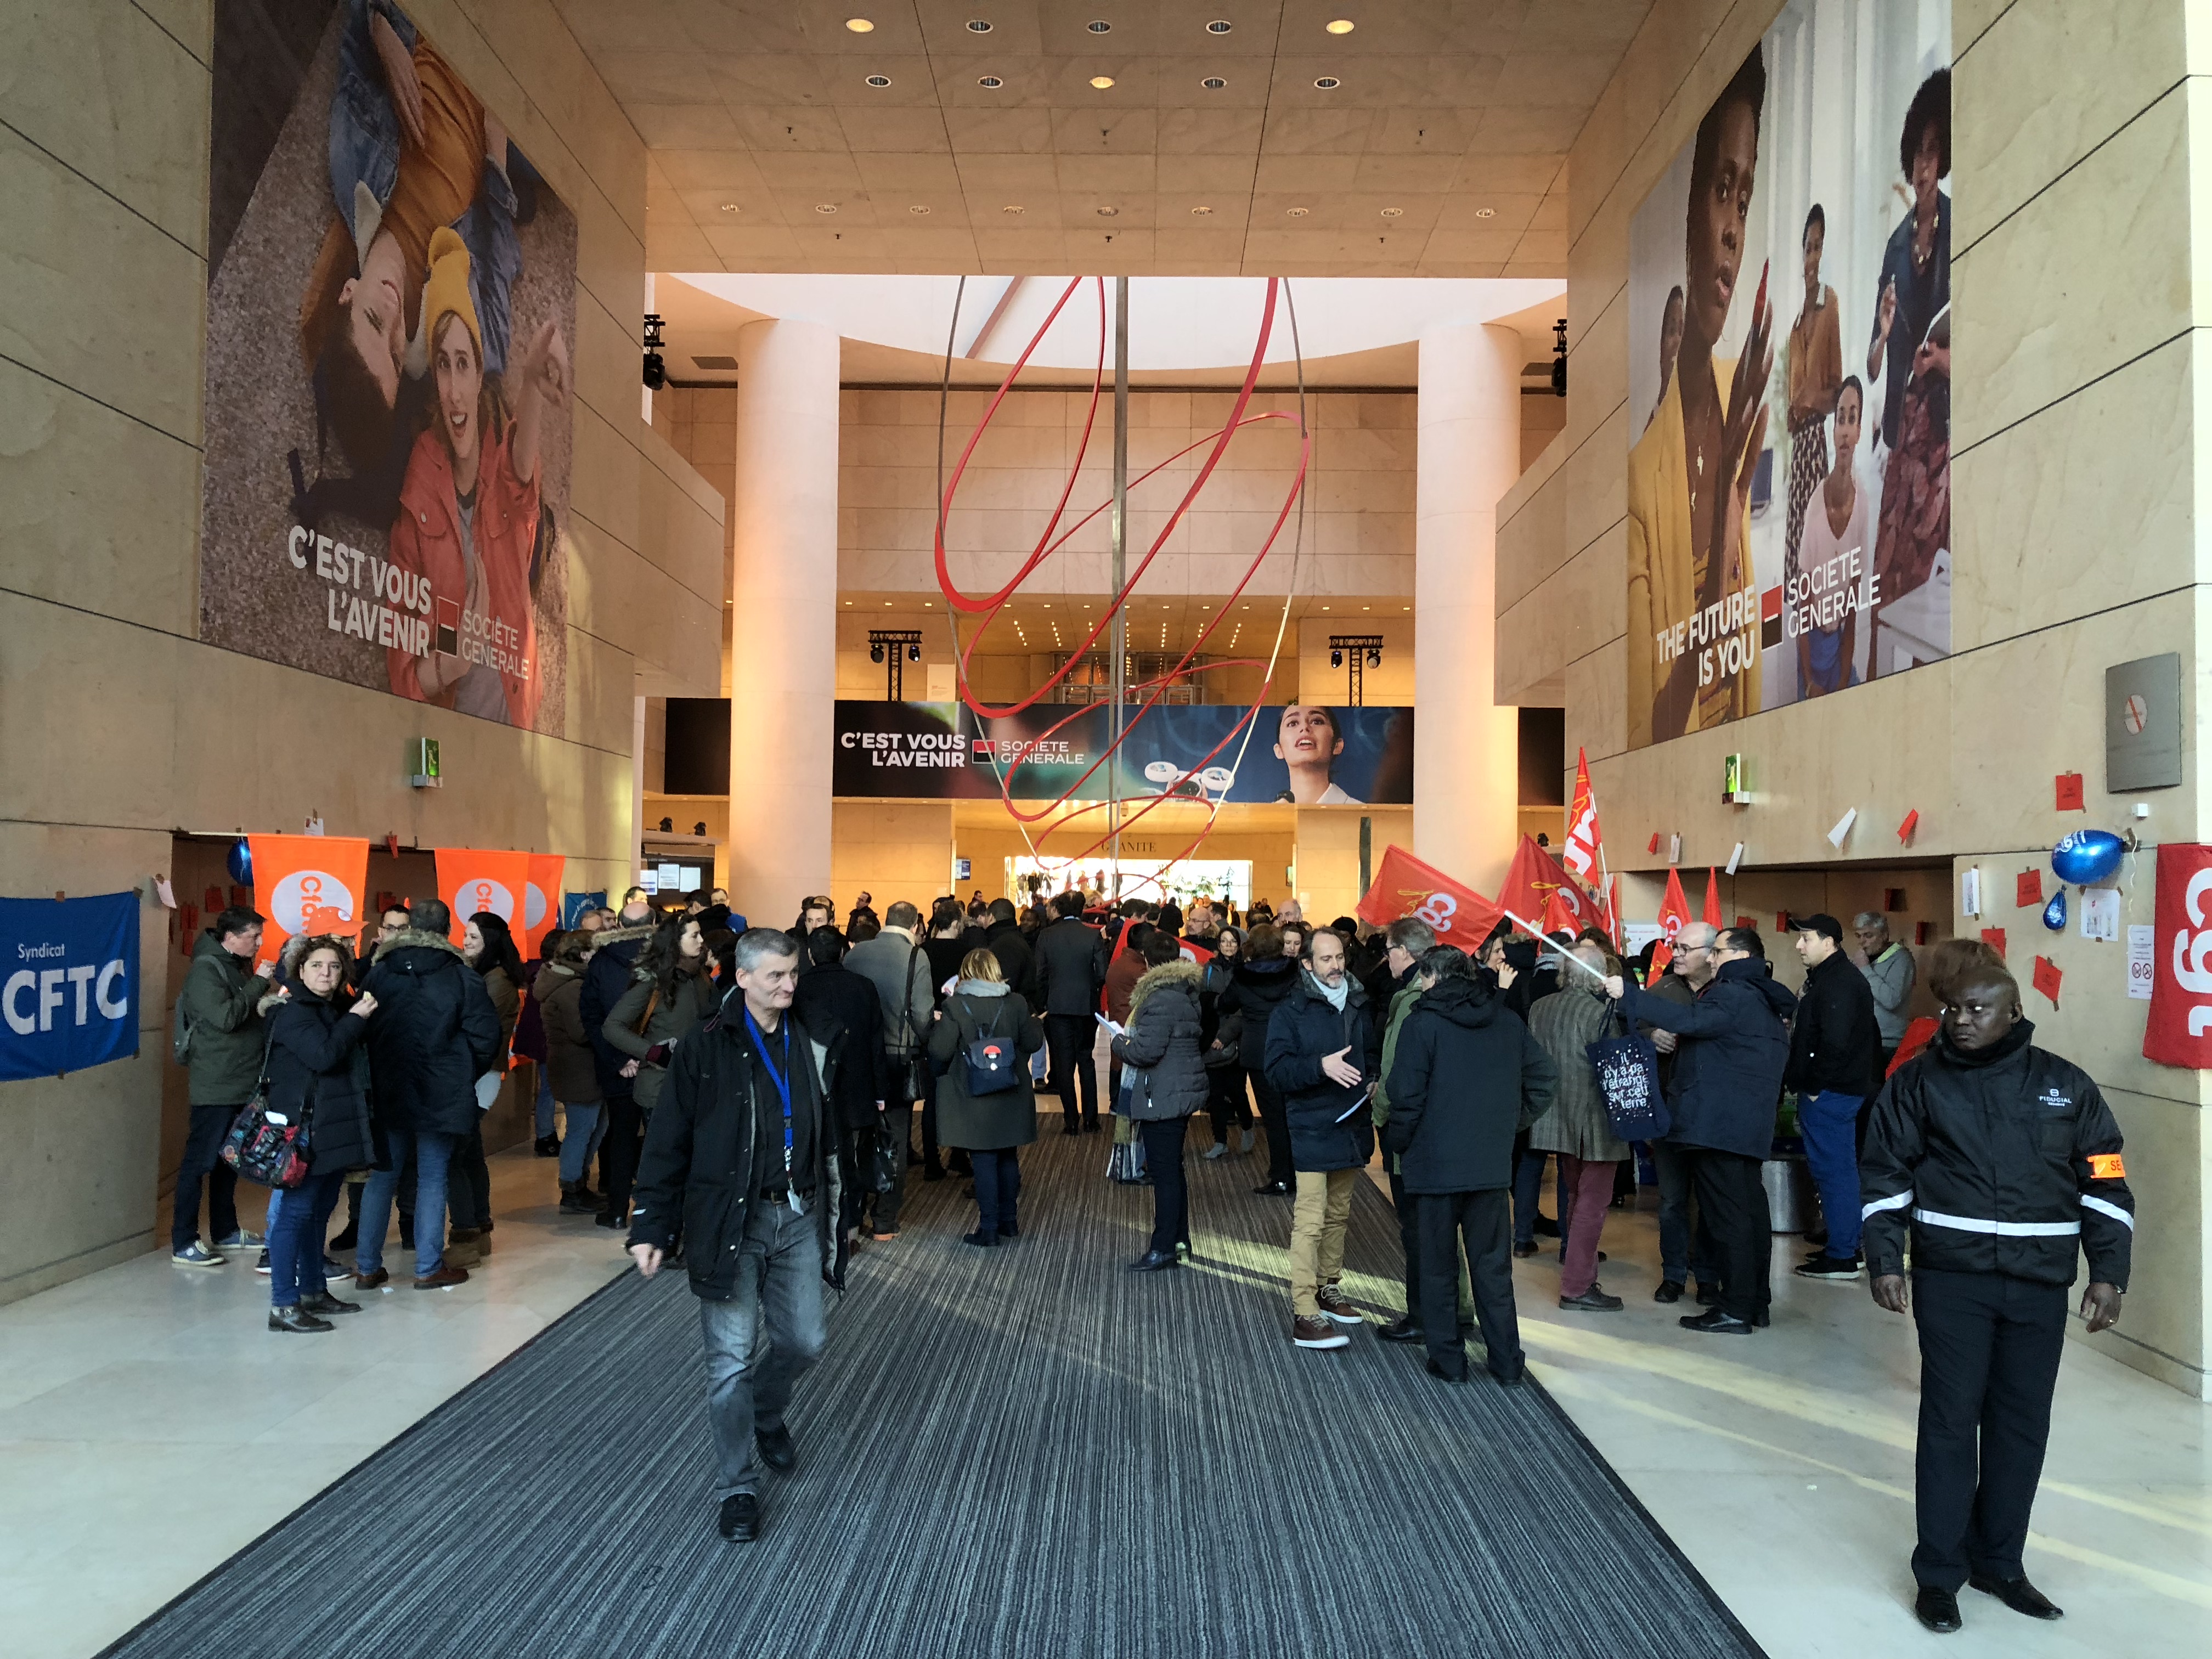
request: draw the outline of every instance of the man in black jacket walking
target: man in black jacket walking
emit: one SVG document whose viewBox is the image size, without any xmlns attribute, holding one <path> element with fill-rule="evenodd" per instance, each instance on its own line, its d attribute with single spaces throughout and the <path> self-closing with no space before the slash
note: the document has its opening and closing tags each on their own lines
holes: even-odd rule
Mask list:
<svg viewBox="0 0 2212 1659">
<path fill-rule="evenodd" d="M 1106 978 L 1106 945 L 1098 932 L 1081 921 L 1083 902 L 1079 893 L 1057 894 L 1050 904 L 1056 919 L 1038 934 L 1033 955 L 1036 999 L 1042 1010 L 1050 1068 L 1064 1110 L 1063 1133 L 1095 1133 L 1098 1130 L 1097 1082 L 1095 1054 L 1099 996 Z"/>
<path fill-rule="evenodd" d="M 602 1206 L 595 1218 L 596 1224 L 612 1230 L 625 1224 L 643 1122 L 634 1095 L 640 1061 L 616 1048 L 604 1036 L 604 1020 L 629 988 L 633 966 L 655 930 L 653 914 L 641 889 L 626 895 L 618 927 L 601 930 L 579 996 L 579 1012 L 591 1044 L 603 1097 L 604 1130 L 600 1150 Z"/>
<path fill-rule="evenodd" d="M 1483 981 L 1463 951 L 1441 945 L 1424 953 L 1419 969 L 1435 981 L 1411 1006 L 1394 1046 L 1382 1147 L 1400 1158 L 1406 1191 L 1417 1196 L 1420 1236 L 1421 1316 L 1431 1374 L 1459 1383 L 1468 1380 L 1467 1358 L 1458 1321 L 1458 1251 L 1462 1240 L 1489 1370 L 1501 1383 L 1517 1384 L 1524 1370 L 1511 1279 L 1510 1200 L 1515 1137 L 1552 1108 L 1559 1080 L 1556 1065 L 1522 1022 Z"/>
<path fill-rule="evenodd" d="M 1771 1153 L 1782 1077 L 1790 1052 L 1786 1018 L 1796 1005 L 1794 994 L 1772 979 L 1758 932 L 1739 927 L 1722 931 L 1712 951 L 1713 976 L 1686 1006 L 1664 1000 L 1615 975 L 1607 981 L 1607 994 L 1621 1001 L 1623 1014 L 1684 1038 L 1676 1053 L 1670 1139 L 1689 1154 L 1697 1201 L 1721 1260 L 1719 1305 L 1679 1323 L 1703 1334 L 1747 1334 L 1768 1322 L 1771 1246 L 1771 1218 L 1761 1167 Z"/>
<path fill-rule="evenodd" d="M 1863 1105 L 1881 1086 L 1881 1047 L 1873 997 L 1867 981 L 1844 952 L 1842 924 L 1822 913 L 1797 921 L 1796 949 L 1808 969 L 1792 1024 L 1790 1055 L 1783 1082 L 1797 1093 L 1799 1121 L 1808 1165 L 1820 1194 L 1827 1231 L 1827 1242 L 1795 1270 L 1802 1277 L 1843 1281 L 1858 1278 L 1859 1197 L 1856 1128 Z"/>
<path fill-rule="evenodd" d="M 835 1112 L 848 1034 L 833 1024 L 805 1027 L 793 1013 L 800 948 L 787 933 L 757 928 L 736 945 L 735 988 L 717 1019 L 678 1048 L 644 1148 L 628 1247 L 644 1278 L 654 1276 L 682 1231 L 692 1291 L 698 1297 L 708 1376 L 708 1409 L 717 1451 L 718 1529 L 724 1539 L 748 1542 L 758 1535 L 760 1465 L 786 1472 L 796 1464 L 794 1441 L 783 1419 L 797 1377 L 817 1359 L 826 1340 L 822 1284 L 842 1282 L 841 1185 Z"/>
<path fill-rule="evenodd" d="M 993 900 L 988 909 L 988 922 L 982 942 L 998 960 L 1009 990 L 1029 1001 L 1034 1001 L 1035 982 L 1034 952 L 1019 928 L 1015 906 L 1007 899 Z"/>
<path fill-rule="evenodd" d="M 803 942 L 809 963 L 799 978 L 792 1008 L 803 1026 L 841 1026 L 847 1034 L 845 1057 L 831 1109 L 838 1130 L 837 1153 L 842 1163 L 843 1210 L 838 1224 L 848 1243 L 858 1225 L 860 1196 L 872 1177 L 874 1144 L 894 1081 L 884 1043 L 880 997 L 872 981 L 842 964 L 847 948 L 844 934 L 833 926 L 820 927 Z"/>
<path fill-rule="evenodd" d="M 1960 1627 L 1955 1591 L 1965 1582 L 2027 1615 L 2049 1620 L 2062 1614 L 2025 1577 L 2021 1557 L 2043 1460 L 2072 1283 L 2085 1250 L 2091 1279 L 2079 1307 L 2090 1334 L 2117 1323 L 2130 1267 L 2135 1204 L 2125 1179 L 2122 1133 L 2092 1079 L 2061 1057 L 2030 1045 L 2034 1027 L 2021 1017 L 2017 985 L 2001 968 L 1980 967 L 1945 988 L 1946 1005 L 1936 1041 L 1885 1085 L 1872 1109 L 1863 1170 L 1866 1249 L 1875 1300 L 1888 1311 L 1914 1313 L 1923 1365 L 1916 1466 L 1916 1616 L 1938 1632 Z M 1912 1264 L 1910 1293 L 1904 1271 L 1908 1236 Z"/>
</svg>

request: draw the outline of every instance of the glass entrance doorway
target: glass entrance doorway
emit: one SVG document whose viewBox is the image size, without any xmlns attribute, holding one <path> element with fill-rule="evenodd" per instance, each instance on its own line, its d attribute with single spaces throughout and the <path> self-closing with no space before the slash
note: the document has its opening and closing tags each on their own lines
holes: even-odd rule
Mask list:
<svg viewBox="0 0 2212 1659">
<path fill-rule="evenodd" d="M 1225 896 L 1240 913 L 1250 905 L 1253 862 L 1249 860 L 1154 860 L 1123 858 L 1119 863 L 1119 887 L 1115 889 L 1115 866 L 1106 860 L 1058 860 L 1021 855 L 1006 859 L 1006 891 L 1018 904 L 1045 902 L 1060 891 L 1075 890 L 1110 902 L 1133 897 L 1160 902 L 1170 898 L 1185 909 L 1200 896 L 1218 900 Z"/>
</svg>

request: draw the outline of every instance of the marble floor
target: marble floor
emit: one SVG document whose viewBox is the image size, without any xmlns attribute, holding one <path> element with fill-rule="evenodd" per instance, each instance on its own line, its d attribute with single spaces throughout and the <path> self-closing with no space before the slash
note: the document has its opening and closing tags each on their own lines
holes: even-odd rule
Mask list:
<svg viewBox="0 0 2212 1659">
<path fill-rule="evenodd" d="M 574 1307 L 626 1266 L 611 1235 L 556 1212 L 553 1165 L 521 1152 L 493 1158 L 496 1252 L 469 1285 L 443 1292 L 386 1291 L 327 1337 L 281 1338 L 263 1329 L 267 1286 L 242 1259 L 217 1272 L 178 1270 L 159 1252 L 0 1310 L 0 1649 L 11 1659 L 85 1659 Z M 1516 1265 L 1525 1341 L 1537 1375 L 1774 1659 L 1910 1653 L 1936 1643 L 1909 1613 L 1916 1358 L 1909 1322 L 1875 1310 L 1863 1287 L 1778 1279 L 1774 1328 L 1748 1340 L 1694 1337 L 1653 1304 L 1656 1227 L 1648 1213 L 1614 1212 L 1607 1226 L 1605 1283 L 1630 1304 L 1616 1315 L 1572 1315 L 1556 1309 L 1557 1264 L 1547 1255 Z M 2196 1650 L 2212 1604 L 2212 1462 L 2204 1447 L 2207 1408 L 2079 1344 L 2069 1345 L 2028 1571 L 2069 1615 L 2045 1626 L 1967 1592 L 1966 1630 L 1941 1650 L 1958 1656 L 2135 1656 Z M 1399 1301 L 1395 1282 L 1354 1280 L 1347 1288 L 1377 1309 Z M 1285 1364 L 1328 1364 L 1285 1346 Z"/>
</svg>

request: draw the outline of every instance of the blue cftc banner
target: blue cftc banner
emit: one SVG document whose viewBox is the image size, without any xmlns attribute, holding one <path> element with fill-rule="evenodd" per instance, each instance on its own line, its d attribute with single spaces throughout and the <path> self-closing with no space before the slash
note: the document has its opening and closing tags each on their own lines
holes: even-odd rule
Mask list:
<svg viewBox="0 0 2212 1659">
<path fill-rule="evenodd" d="M 584 911 L 606 908 L 607 895 L 605 890 L 586 892 L 563 892 L 561 906 L 561 927 L 565 930 L 574 928 Z"/>
<path fill-rule="evenodd" d="M 132 892 L 67 900 L 0 899 L 0 1081 L 51 1077 L 137 1054 L 141 895 Z"/>
</svg>

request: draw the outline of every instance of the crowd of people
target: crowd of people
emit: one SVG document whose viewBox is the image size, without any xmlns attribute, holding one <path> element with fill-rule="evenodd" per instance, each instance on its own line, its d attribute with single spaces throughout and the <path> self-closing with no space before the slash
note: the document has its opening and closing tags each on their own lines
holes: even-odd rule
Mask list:
<svg viewBox="0 0 2212 1659">
<path fill-rule="evenodd" d="M 178 1187 L 172 1260 L 198 1268 L 256 1248 L 271 1279 L 271 1329 L 319 1333 L 361 1307 L 331 1291 L 349 1249 L 357 1291 L 386 1288 L 385 1243 L 395 1205 L 417 1290 L 459 1285 L 491 1250 L 482 1114 L 517 1060 L 532 1061 L 538 1154 L 559 1159 L 560 1210 L 619 1232 L 644 1276 L 681 1261 L 699 1299 L 724 1537 L 757 1535 L 763 1472 L 793 1467 L 785 1407 L 827 1339 L 822 1286 L 842 1285 L 854 1251 L 896 1247 L 907 1181 L 972 1180 L 971 1248 L 996 1249 L 1022 1238 L 1022 1155 L 1038 1138 L 1037 1092 L 1057 1099 L 1063 1136 L 1114 1133 L 1103 1174 L 1152 1188 L 1152 1228 L 1130 1272 L 1168 1273 L 1191 1257 L 1188 1128 L 1203 1113 L 1206 1159 L 1265 1154 L 1255 1198 L 1287 1198 L 1289 1341 L 1301 1350 L 1344 1349 L 1357 1329 L 1423 1348 L 1430 1375 L 1466 1383 L 1472 1334 L 1489 1376 L 1509 1386 L 1524 1377 L 1512 1263 L 1556 1237 L 1560 1310 L 1615 1315 L 1626 1304 L 1599 1282 L 1603 1226 L 1648 1153 L 1658 1190 L 1661 1305 L 1693 1298 L 1687 1331 L 1741 1339 L 1770 1325 L 1772 1225 L 1765 1175 L 1780 1136 L 1800 1136 L 1825 1219 L 1796 1274 L 1832 1283 L 1871 1274 L 1879 1306 L 1916 1314 L 1923 1352 L 1918 1611 L 1931 1629 L 1957 1628 L 1956 1588 L 1970 1581 L 2037 1617 L 2057 1617 L 2019 1565 L 2077 1255 L 2086 1246 L 2092 1281 L 2081 1310 L 2093 1332 L 2118 1320 L 2133 1224 L 2118 1127 L 2086 1074 L 2031 1044 L 2016 983 L 1986 944 L 1948 940 L 1927 953 L 1941 1019 L 1909 1020 L 1917 965 L 1876 914 L 1796 921 L 1802 993 L 1777 981 L 1757 930 L 1692 923 L 1631 964 L 1600 931 L 1529 939 L 1504 925 L 1472 956 L 1411 916 L 1380 930 L 1310 924 L 1297 906 L 1097 902 L 1075 890 L 1021 911 L 1009 899 L 853 904 L 810 897 L 788 929 L 749 927 L 719 890 L 659 907 L 640 889 L 545 938 L 528 964 L 497 915 L 453 920 L 434 898 L 384 913 L 371 940 L 301 938 L 257 967 L 263 923 L 251 909 L 225 910 L 198 944 L 179 1012 L 193 1115 Z M 307 1178 L 272 1194 L 266 1240 L 239 1227 L 222 1139 L 249 1098 L 311 1125 Z M 1405 1311 L 1371 1328 L 1341 1283 L 1354 1189 L 1380 1148 L 1404 1252 Z M 1666 1126 L 1644 1145 L 1624 1139 L 1596 1052 L 1648 1036 Z M 1102 1030 L 1109 1056 L 1103 1103 L 1094 1054 Z M 203 1178 L 215 1244 L 198 1237 Z M 346 1228 L 323 1243 L 346 1194 Z"/>
</svg>

